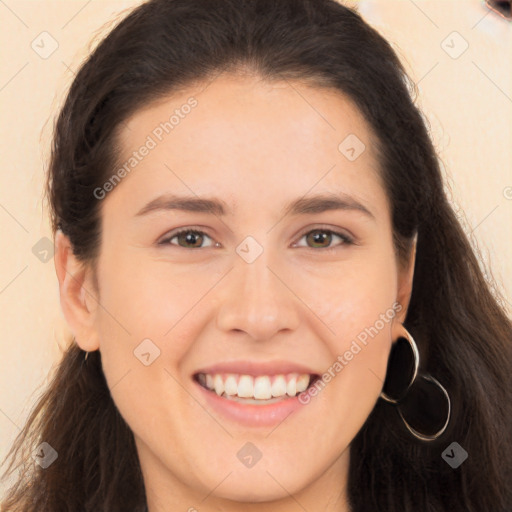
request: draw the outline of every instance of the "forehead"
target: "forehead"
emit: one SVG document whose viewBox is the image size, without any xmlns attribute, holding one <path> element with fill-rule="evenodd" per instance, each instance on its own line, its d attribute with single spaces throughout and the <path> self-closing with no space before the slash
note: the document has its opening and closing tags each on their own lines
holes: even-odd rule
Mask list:
<svg viewBox="0 0 512 512">
<path fill-rule="evenodd" d="M 371 128 L 353 103 L 339 91 L 290 81 L 268 82 L 251 76 L 221 75 L 208 84 L 200 84 L 161 99 L 136 112 L 124 123 L 119 135 L 121 157 L 118 167 L 124 165 L 128 175 L 110 196 L 129 194 L 138 206 L 156 192 L 170 189 L 189 194 L 222 195 L 228 203 L 236 206 L 241 201 L 256 200 L 259 191 L 269 198 L 274 190 L 276 201 L 286 190 L 292 196 L 307 194 L 309 190 L 316 192 L 343 190 L 375 201 L 375 193 L 383 193 Z M 144 146 L 148 147 L 143 156 L 137 155 Z"/>
</svg>

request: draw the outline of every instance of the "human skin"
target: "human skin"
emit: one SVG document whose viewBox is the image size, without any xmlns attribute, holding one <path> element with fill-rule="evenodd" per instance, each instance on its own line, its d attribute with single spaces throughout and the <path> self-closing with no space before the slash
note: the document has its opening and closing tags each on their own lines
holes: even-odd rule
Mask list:
<svg viewBox="0 0 512 512">
<path fill-rule="evenodd" d="M 194 95 L 198 103 L 102 201 L 102 240 L 96 275 L 100 289 L 95 289 L 92 269 L 74 258 L 66 236 L 56 233 L 56 264 L 63 312 L 80 348 L 89 351 L 100 349 L 104 373 L 114 402 L 134 434 L 145 483 L 150 512 L 174 510 L 227 511 L 347 511 L 346 498 L 350 445 L 380 397 L 391 345 L 400 332 L 411 293 L 413 260 L 408 268 L 400 269 L 393 247 L 390 205 L 382 184 L 371 129 L 355 106 L 339 91 L 286 81 L 268 83 L 250 75 L 222 74 L 210 84 L 177 93 L 137 111 L 121 128 L 122 161 L 127 160 L 161 122 Z M 192 377 L 200 368 L 224 361 L 291 361 L 321 374 L 349 349 L 353 340 L 398 301 L 403 309 L 306 405 L 300 407 L 278 424 L 269 426 L 241 424 L 213 407 Z M 202 212 L 161 210 L 137 217 L 137 212 L 152 199 L 166 193 L 224 200 L 227 211 L 224 217 Z M 375 218 L 353 208 L 284 216 L 283 209 L 291 200 L 322 194 L 347 194 L 365 206 Z M 134 356 L 134 350 L 147 337 L 161 350 L 160 355 L 147 367 Z M 337 147 L 350 134 L 356 134 L 367 148 L 352 162 Z M 250 264 L 235 250 L 250 235 L 264 251 Z M 187 245 L 184 234 L 165 245 L 157 244 L 172 231 L 186 226 L 206 233 Z M 305 235 L 319 228 L 353 235 L 355 244 L 346 244 L 336 235 L 319 242 Z M 246 467 L 236 455 L 250 441 L 263 456 L 253 467 Z"/>
</svg>

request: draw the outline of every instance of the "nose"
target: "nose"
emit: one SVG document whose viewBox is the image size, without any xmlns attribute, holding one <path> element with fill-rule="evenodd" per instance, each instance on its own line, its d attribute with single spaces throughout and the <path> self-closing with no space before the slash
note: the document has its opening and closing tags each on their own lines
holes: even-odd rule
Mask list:
<svg viewBox="0 0 512 512">
<path fill-rule="evenodd" d="M 298 328 L 299 320 L 299 310 L 301 302 L 293 292 L 293 283 L 289 275 L 284 272 L 279 272 L 271 267 L 264 253 L 252 263 L 248 263 L 241 259 L 234 263 L 234 267 L 223 280 L 223 284 L 219 290 L 218 295 L 219 305 L 217 313 L 217 326 L 224 334 L 233 331 L 243 331 L 255 341 L 263 341 L 274 338 L 281 331 L 292 331 Z"/>
</svg>

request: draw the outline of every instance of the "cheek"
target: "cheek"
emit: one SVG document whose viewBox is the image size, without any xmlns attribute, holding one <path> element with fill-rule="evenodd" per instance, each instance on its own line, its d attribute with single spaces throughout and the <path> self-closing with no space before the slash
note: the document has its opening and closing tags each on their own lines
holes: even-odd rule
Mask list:
<svg viewBox="0 0 512 512">
<path fill-rule="evenodd" d="M 209 285 L 208 276 L 191 278 L 190 270 L 171 270 L 171 264 L 146 257 L 142 257 L 135 251 L 125 251 L 124 256 L 113 261 L 106 257 L 102 264 L 103 283 L 100 301 L 104 307 L 100 314 L 101 321 L 99 325 L 104 345 L 120 344 L 117 349 L 130 347 L 131 351 L 146 338 L 153 340 L 162 351 L 163 344 L 156 341 L 173 338 L 173 333 L 189 321 L 190 313 L 208 291 Z M 173 351 L 177 354 L 181 352 L 179 342 L 184 337 L 180 336 L 178 340 L 173 340 Z"/>
<path fill-rule="evenodd" d="M 332 271 L 322 277 L 304 278 L 304 285 L 301 291 L 303 299 L 323 323 L 324 342 L 328 347 L 331 358 L 331 364 L 328 369 L 340 396 L 344 396 L 344 401 L 351 403 L 364 397 L 371 401 L 378 396 L 386 374 L 387 362 L 391 345 L 391 330 L 394 320 L 401 307 L 396 303 L 397 285 L 397 277 L 394 256 L 392 250 L 386 250 L 367 258 L 354 259 L 332 267 Z M 306 281 L 315 283 L 314 291 L 307 291 Z"/>
<path fill-rule="evenodd" d="M 303 277 L 302 286 L 298 292 L 308 305 L 331 331 L 331 337 L 342 342 L 347 339 L 356 336 L 367 328 L 374 325 L 376 321 L 392 307 L 396 299 L 397 291 L 397 277 L 394 259 L 390 251 L 383 251 L 375 254 L 366 254 L 361 257 L 356 256 L 349 261 L 344 261 L 330 267 L 328 272 L 323 271 L 315 275 L 307 275 Z M 335 341 L 333 347 L 340 350 L 343 345 L 337 346 Z M 301 279 L 295 278 L 293 282 L 300 283 Z"/>
<path fill-rule="evenodd" d="M 204 323 L 210 318 L 205 304 L 210 303 L 208 292 L 219 279 L 218 275 L 212 272 L 198 272 L 191 278 L 190 266 L 184 264 L 181 268 L 168 262 L 139 257 L 136 252 L 124 251 L 123 257 L 112 260 L 105 258 L 102 263 L 102 284 L 97 328 L 100 338 L 103 371 L 116 403 L 131 426 L 145 430 L 147 426 L 139 424 L 142 416 L 145 421 L 156 421 L 156 415 L 147 411 L 156 410 L 162 402 L 171 403 L 183 393 L 182 387 L 169 375 L 182 376 L 182 366 L 204 327 Z M 157 397 L 161 392 L 165 395 Z"/>
<path fill-rule="evenodd" d="M 115 253 L 111 250 L 103 259 L 100 266 L 101 293 L 96 326 L 99 337 L 103 371 L 113 397 L 120 410 L 129 415 L 136 411 L 143 411 L 151 401 L 144 397 L 151 397 L 157 389 L 171 392 L 173 385 L 165 369 L 174 373 L 174 368 L 187 350 L 187 337 L 181 335 L 180 328 L 186 324 L 186 313 L 199 298 L 185 286 L 179 286 L 170 279 L 165 279 L 163 263 L 157 264 L 136 256 L 135 252 L 123 251 L 123 256 L 115 258 L 108 256 Z M 152 421 L 154 415 L 145 415 L 145 421 Z M 129 418 L 131 424 L 137 424 L 138 418 Z M 159 264 L 163 272 L 155 271 Z"/>
</svg>

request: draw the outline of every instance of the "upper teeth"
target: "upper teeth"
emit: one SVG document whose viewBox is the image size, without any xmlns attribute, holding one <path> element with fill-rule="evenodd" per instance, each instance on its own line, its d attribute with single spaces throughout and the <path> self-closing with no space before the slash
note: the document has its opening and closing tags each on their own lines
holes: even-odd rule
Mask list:
<svg viewBox="0 0 512 512">
<path fill-rule="evenodd" d="M 255 377 L 250 375 L 230 374 L 209 374 L 199 373 L 198 378 L 199 382 L 208 389 L 213 390 L 220 396 L 224 395 L 236 396 L 244 398 L 267 399 L 274 397 L 279 397 L 287 395 L 292 397 L 308 388 L 311 376 L 308 374 L 300 374 L 294 373 L 277 375 L 273 376 L 262 375 Z"/>
</svg>

